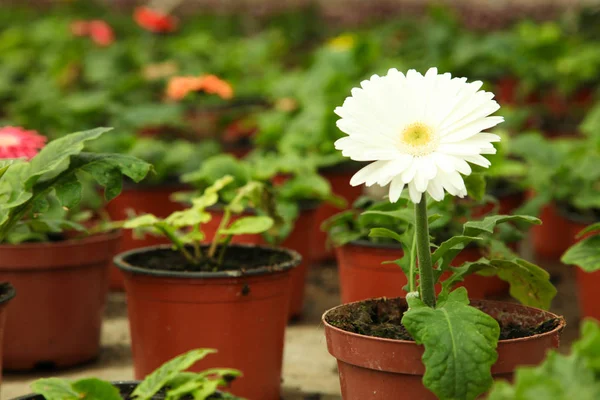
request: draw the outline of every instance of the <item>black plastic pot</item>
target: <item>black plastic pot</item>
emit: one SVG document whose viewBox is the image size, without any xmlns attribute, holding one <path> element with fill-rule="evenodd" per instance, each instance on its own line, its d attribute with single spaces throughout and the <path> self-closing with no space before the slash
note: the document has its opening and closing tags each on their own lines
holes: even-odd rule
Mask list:
<svg viewBox="0 0 600 400">
<path fill-rule="evenodd" d="M 112 383 L 121 391 L 121 396 L 125 399 L 129 399 L 129 396 L 140 382 L 141 381 L 117 381 Z M 26 395 L 11 400 L 46 400 L 42 395 L 35 394 Z M 161 400 L 165 398 L 164 393 L 159 392 L 159 393 L 151 398 L 154 400 Z M 216 400 L 222 398 L 221 394 L 216 394 L 209 398 Z"/>
</svg>

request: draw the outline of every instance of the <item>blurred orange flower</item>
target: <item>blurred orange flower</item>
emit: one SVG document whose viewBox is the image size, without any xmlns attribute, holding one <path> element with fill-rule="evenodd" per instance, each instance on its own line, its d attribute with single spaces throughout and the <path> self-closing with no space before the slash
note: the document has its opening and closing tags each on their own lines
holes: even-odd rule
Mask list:
<svg viewBox="0 0 600 400">
<path fill-rule="evenodd" d="M 177 18 L 147 7 L 139 7 L 135 9 L 133 17 L 137 24 L 141 27 L 153 33 L 169 33 L 175 31 L 178 26 L 178 22 Z"/>
<path fill-rule="evenodd" d="M 82 37 L 85 36 L 89 36 L 97 45 L 105 47 L 111 45 L 115 39 L 114 33 L 109 24 L 102 20 L 92 20 L 88 21 L 82 20 L 71 23 L 71 31 L 73 35 Z"/>
<path fill-rule="evenodd" d="M 189 76 L 180 76 L 171 78 L 168 84 L 166 93 L 168 98 L 175 100 L 180 100 L 186 97 L 191 92 L 203 91 L 210 94 L 215 94 L 224 99 L 230 99 L 233 97 L 234 93 L 232 86 L 227 82 L 214 75 L 204 75 L 199 77 Z"/>
</svg>

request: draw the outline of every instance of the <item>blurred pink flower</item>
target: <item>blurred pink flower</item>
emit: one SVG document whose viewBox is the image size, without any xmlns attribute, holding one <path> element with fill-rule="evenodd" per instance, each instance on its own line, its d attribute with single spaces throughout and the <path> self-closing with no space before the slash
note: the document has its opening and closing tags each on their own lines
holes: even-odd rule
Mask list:
<svg viewBox="0 0 600 400">
<path fill-rule="evenodd" d="M 114 32 L 108 23 L 102 20 L 79 20 L 71 23 L 71 32 L 76 36 L 82 37 L 89 36 L 95 44 L 104 47 L 111 45 L 114 42 L 115 38 Z"/>
<path fill-rule="evenodd" d="M 0 159 L 26 158 L 28 160 L 34 157 L 45 144 L 47 139 L 43 136 L 32 130 L 26 130 L 20 127 L 5 126 L 7 127 L 0 127 Z"/>
</svg>

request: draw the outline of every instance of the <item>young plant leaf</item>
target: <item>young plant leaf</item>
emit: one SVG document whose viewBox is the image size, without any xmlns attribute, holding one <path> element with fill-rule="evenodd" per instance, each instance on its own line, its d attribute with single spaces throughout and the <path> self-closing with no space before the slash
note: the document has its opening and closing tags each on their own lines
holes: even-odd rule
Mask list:
<svg viewBox="0 0 600 400">
<path fill-rule="evenodd" d="M 500 331 L 499 324 L 491 317 L 470 305 L 465 288 L 460 288 L 449 294 L 445 302 L 441 303 L 434 309 L 427 306 L 417 297 L 409 300 L 409 309 L 402 318 L 402 323 L 413 337 L 417 344 L 423 344 L 425 348 L 423 359 L 426 369 L 423 379 L 423 384 L 441 399 L 452 400 L 474 400 L 492 385 L 491 367 L 497 360 L 496 349 Z"/>
<path fill-rule="evenodd" d="M 456 250 L 455 254 L 447 261 L 448 265 L 456 255 L 467 245 L 473 241 L 482 240 L 482 238 L 471 236 L 454 236 L 444 242 L 436 249 L 432 255 L 432 263 L 434 264 L 440 260 L 448 251 L 452 250 Z"/>
<path fill-rule="evenodd" d="M 31 189 L 35 183 L 47 173 L 54 177 L 68 168 L 68 161 L 70 157 L 81 152 L 85 146 L 85 142 L 96 139 L 106 132 L 113 128 L 97 128 L 91 130 L 74 133 L 49 142 L 30 162 L 30 166 L 29 175 L 25 183 L 26 189 Z"/>
<path fill-rule="evenodd" d="M 583 239 L 568 249 L 562 256 L 561 261 L 566 264 L 575 265 L 587 272 L 594 272 L 600 270 L 600 234 Z"/>
<path fill-rule="evenodd" d="M 209 354 L 216 353 L 215 349 L 195 349 L 172 359 L 164 364 L 144 379 L 136 388 L 131 395 L 138 400 L 149 400 L 162 388 L 169 382 L 175 378 L 177 374 L 189 368 L 198 361 L 202 359 Z"/>
<path fill-rule="evenodd" d="M 549 309 L 552 300 L 555 296 L 557 292 L 555 288 L 550 281 L 550 276 L 547 271 L 525 260 L 519 258 L 515 258 L 510 260 L 496 259 L 488 260 L 482 257 L 480 260 L 463 264 L 462 267 L 452 268 L 453 274 L 442 283 L 443 288 L 441 292 L 446 293 L 457 283 L 461 281 L 467 276 L 474 273 L 478 273 L 482 275 L 489 276 L 497 275 L 501 279 L 509 283 L 510 287 L 510 295 L 525 305 L 545 309 Z"/>
<path fill-rule="evenodd" d="M 82 197 L 82 186 L 77 177 L 75 173 L 67 177 L 56 185 L 54 188 L 56 196 L 60 202 L 64 207 L 70 208 L 74 207 L 78 205 Z"/>
<path fill-rule="evenodd" d="M 273 225 L 273 219 L 269 217 L 265 216 L 249 216 L 235 220 L 230 226 L 226 228 L 221 230 L 221 233 L 225 235 L 259 234 L 265 232 L 270 229 Z"/>
<path fill-rule="evenodd" d="M 578 231 L 577 238 L 580 238 L 589 233 L 597 231 L 600 231 L 600 222 L 593 224 L 588 226 L 584 229 L 579 232 Z"/>
<path fill-rule="evenodd" d="M 389 229 L 385 228 L 372 228 L 369 233 L 369 237 L 373 237 L 390 238 L 395 240 L 400 243 L 402 243 L 403 239 L 403 237 L 399 234 Z"/>
<path fill-rule="evenodd" d="M 114 386 L 108 382 L 93 378 L 88 379 L 84 379 L 76 381 L 72 385 L 73 389 L 79 392 L 79 400 L 122 400 L 119 390 Z"/>
<path fill-rule="evenodd" d="M 56 378 L 48 378 L 46 379 L 39 379 L 32 383 L 31 388 L 34 393 L 43 395 L 46 400 L 79 400 L 80 393 L 73 389 L 71 383 L 67 380 Z"/>
<path fill-rule="evenodd" d="M 496 215 L 492 216 L 489 216 L 480 221 L 472 221 L 466 222 L 463 226 L 463 236 L 476 236 L 482 233 L 493 233 L 496 226 L 501 223 L 508 222 L 524 223 L 529 224 L 534 224 L 538 225 L 542 223 L 540 219 L 531 216 L 519 215 Z"/>
</svg>

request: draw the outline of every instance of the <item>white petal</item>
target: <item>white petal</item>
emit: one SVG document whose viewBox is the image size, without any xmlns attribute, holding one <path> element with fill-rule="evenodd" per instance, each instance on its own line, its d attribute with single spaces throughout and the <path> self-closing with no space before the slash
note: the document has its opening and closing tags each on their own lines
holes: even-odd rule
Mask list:
<svg viewBox="0 0 600 400">
<path fill-rule="evenodd" d="M 416 204 L 420 202 L 422 197 L 422 192 L 418 191 L 415 186 L 414 182 L 410 182 L 408 185 L 409 190 L 409 194 L 412 202 Z"/>
<path fill-rule="evenodd" d="M 400 177 L 395 177 L 391 182 L 389 190 L 389 198 L 390 202 L 394 203 L 398 201 L 400 197 L 405 185 Z"/>
<path fill-rule="evenodd" d="M 442 184 L 438 181 L 441 179 L 437 178 L 430 181 L 429 182 L 427 189 L 427 191 L 434 200 L 438 201 L 442 201 L 444 197 L 444 190 Z"/>
</svg>

